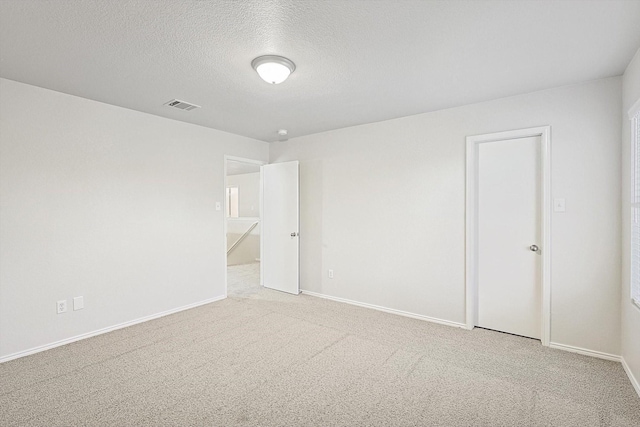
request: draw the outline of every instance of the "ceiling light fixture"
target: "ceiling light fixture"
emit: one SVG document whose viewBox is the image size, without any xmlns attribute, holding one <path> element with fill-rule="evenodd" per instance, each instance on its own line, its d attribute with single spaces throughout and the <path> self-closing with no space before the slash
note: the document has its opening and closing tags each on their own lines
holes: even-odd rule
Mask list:
<svg viewBox="0 0 640 427">
<path fill-rule="evenodd" d="M 288 133 L 289 132 L 285 129 L 281 129 L 277 131 L 278 135 L 282 136 L 286 136 Z"/>
<path fill-rule="evenodd" d="M 287 79 L 289 75 L 295 71 L 295 64 L 290 60 L 281 56 L 271 55 L 264 55 L 266 56 L 261 56 L 254 59 L 251 64 L 252 66 L 263 80 L 271 84 L 277 84 L 281 83 Z"/>
</svg>

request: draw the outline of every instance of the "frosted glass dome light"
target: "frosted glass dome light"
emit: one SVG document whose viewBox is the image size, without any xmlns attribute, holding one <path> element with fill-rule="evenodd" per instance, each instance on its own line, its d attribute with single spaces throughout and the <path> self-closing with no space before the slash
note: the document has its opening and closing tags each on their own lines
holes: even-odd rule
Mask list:
<svg viewBox="0 0 640 427">
<path fill-rule="evenodd" d="M 256 58 L 251 62 L 252 66 L 263 80 L 271 84 L 279 84 L 286 80 L 295 69 L 295 64 L 287 58 L 273 55 L 267 55 Z"/>
</svg>

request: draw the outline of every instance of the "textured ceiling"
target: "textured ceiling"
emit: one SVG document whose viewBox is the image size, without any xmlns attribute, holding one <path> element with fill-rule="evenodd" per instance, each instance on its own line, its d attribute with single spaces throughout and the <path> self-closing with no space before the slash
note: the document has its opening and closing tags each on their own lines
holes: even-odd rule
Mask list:
<svg viewBox="0 0 640 427">
<path fill-rule="evenodd" d="M 337 1 L 268 0 L 240 1 L 132 0 L 69 0 L 63 1 L 0 0 L 0 73 L 2 77 L 124 107 L 268 141 L 278 140 L 277 129 L 288 129 L 291 137 L 430 111 L 604 77 L 620 75 L 640 45 L 640 1 Z M 261 80 L 249 65 L 253 58 L 267 54 L 285 55 L 296 63 L 297 69 L 286 83 L 271 86 Z M 162 105 L 175 97 L 203 108 L 186 113 Z"/>
</svg>

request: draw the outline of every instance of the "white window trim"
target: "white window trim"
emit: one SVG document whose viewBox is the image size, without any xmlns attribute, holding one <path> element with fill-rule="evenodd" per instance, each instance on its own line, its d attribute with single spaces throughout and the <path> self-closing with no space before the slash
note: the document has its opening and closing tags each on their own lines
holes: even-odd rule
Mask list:
<svg viewBox="0 0 640 427">
<path fill-rule="evenodd" d="M 630 196 L 629 203 L 631 220 L 630 227 L 630 268 L 629 296 L 633 305 L 640 310 L 640 295 L 634 300 L 634 284 L 633 261 L 633 230 L 635 217 L 634 214 L 634 209 L 640 209 L 640 197 L 637 197 L 638 192 L 636 189 L 637 185 L 640 185 L 640 178 L 636 177 L 636 174 L 640 174 L 640 165 L 636 163 L 640 160 L 638 160 L 637 150 L 640 150 L 640 136 L 637 131 L 640 125 L 640 99 L 638 99 L 628 112 L 628 116 L 630 121 L 631 131 L 631 141 L 630 190 Z"/>
</svg>

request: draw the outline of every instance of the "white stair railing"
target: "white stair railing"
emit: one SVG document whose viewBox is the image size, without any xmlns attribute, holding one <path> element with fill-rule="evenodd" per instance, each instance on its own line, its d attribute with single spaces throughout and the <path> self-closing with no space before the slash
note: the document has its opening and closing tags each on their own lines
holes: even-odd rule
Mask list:
<svg viewBox="0 0 640 427">
<path fill-rule="evenodd" d="M 259 223 L 259 221 L 255 221 L 248 229 L 248 230 L 243 233 L 236 241 L 227 251 L 227 255 L 228 255 L 244 240 Z"/>
</svg>

